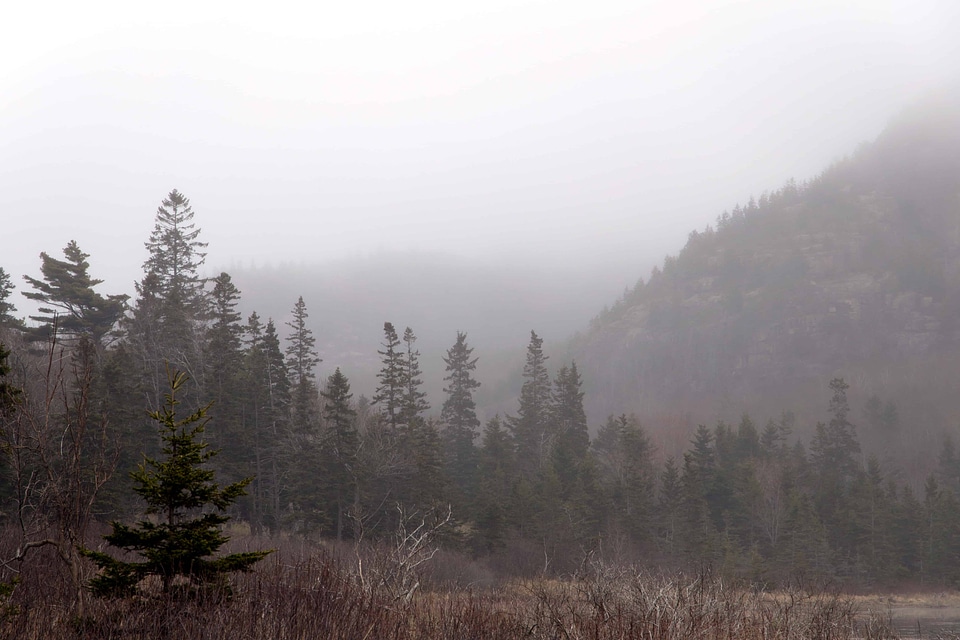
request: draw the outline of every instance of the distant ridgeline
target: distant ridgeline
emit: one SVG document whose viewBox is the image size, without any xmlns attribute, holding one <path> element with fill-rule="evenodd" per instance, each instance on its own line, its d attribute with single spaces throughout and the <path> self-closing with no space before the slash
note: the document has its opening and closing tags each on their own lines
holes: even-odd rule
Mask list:
<svg viewBox="0 0 960 640">
<path fill-rule="evenodd" d="M 851 384 L 851 398 L 857 403 L 875 395 L 895 401 L 911 420 L 910 428 L 937 437 L 945 425 L 956 426 L 960 416 L 956 383 L 960 360 L 960 118 L 956 100 L 931 101 L 905 114 L 875 141 L 805 184 L 788 183 L 781 189 L 718 216 L 715 226 L 691 233 L 685 247 L 591 323 L 590 330 L 573 342 L 571 351 L 589 383 L 589 409 L 593 416 L 614 407 L 650 417 L 685 411 L 699 419 L 758 411 L 815 406 L 824 380 L 842 374 Z"/>
</svg>

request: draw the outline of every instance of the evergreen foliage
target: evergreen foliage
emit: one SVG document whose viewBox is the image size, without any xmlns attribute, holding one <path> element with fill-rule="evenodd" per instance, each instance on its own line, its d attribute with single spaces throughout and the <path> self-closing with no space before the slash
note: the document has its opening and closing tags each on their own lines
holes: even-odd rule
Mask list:
<svg viewBox="0 0 960 640">
<path fill-rule="evenodd" d="M 112 295 L 104 297 L 92 290 L 103 280 L 90 278 L 88 254 L 83 252 L 73 240 L 63 249 L 65 260 L 58 260 L 45 253 L 40 253 L 42 280 L 27 276 L 23 277 L 36 291 L 22 293 L 26 298 L 39 302 L 39 315 L 29 317 L 41 324 L 41 332 L 48 336 L 56 324 L 57 333 L 76 336 L 86 335 L 99 345 L 123 314 L 128 295 Z M 0 319 L 4 311 L 0 306 Z"/>
<path fill-rule="evenodd" d="M 589 436 L 586 416 L 583 406 L 583 398 L 584 394 L 581 390 L 581 380 L 574 362 L 570 367 L 564 366 L 558 371 L 555 378 L 549 417 L 552 429 L 557 436 L 553 448 L 553 462 L 565 494 L 569 495 L 586 459 L 589 447 Z"/>
<path fill-rule="evenodd" d="M 377 376 L 379 384 L 371 401 L 380 406 L 381 415 L 387 424 L 394 430 L 402 423 L 403 415 L 403 400 L 405 388 L 405 364 L 402 352 L 400 348 L 401 344 L 393 324 L 389 322 L 384 322 L 384 335 L 383 350 L 378 352 L 381 358 L 382 366 Z"/>
<path fill-rule="evenodd" d="M 178 330 L 185 330 L 185 322 L 203 316 L 204 308 L 203 281 L 197 272 L 205 261 L 207 243 L 198 240 L 200 231 L 193 222 L 194 213 L 188 198 L 174 189 L 166 197 L 157 209 L 154 228 L 145 244 L 149 255 L 143 266 L 145 274 L 152 274 L 157 282 L 148 284 L 162 298 L 165 323 L 174 333 Z M 144 282 L 137 290 L 142 295 Z"/>
<path fill-rule="evenodd" d="M 10 297 L 14 289 L 10 276 L 1 266 L 0 269 L 0 328 L 7 327 L 21 326 L 21 321 L 12 315 L 16 310 L 16 307 L 11 301 Z"/>
<path fill-rule="evenodd" d="M 337 540 L 343 539 L 349 505 L 356 502 L 356 497 L 359 490 L 359 461 L 358 457 L 360 441 L 356 426 L 356 412 L 351 405 L 352 395 L 347 377 L 338 368 L 328 379 L 326 387 L 321 393 L 324 400 L 322 416 L 326 425 L 326 433 L 323 440 L 327 461 L 324 470 L 325 482 L 332 486 L 332 500 L 335 512 L 334 516 Z"/>
<path fill-rule="evenodd" d="M 419 361 L 420 352 L 413 347 L 417 339 L 411 328 L 407 327 L 404 332 L 403 339 L 406 355 L 403 365 L 402 383 L 403 391 L 401 415 L 401 423 L 409 426 L 422 419 L 422 415 L 431 408 L 426 398 L 427 393 L 422 390 L 423 381 Z"/>
<path fill-rule="evenodd" d="M 287 428 L 290 399 L 290 387 L 284 358 L 275 326 L 271 318 L 264 327 L 255 311 L 249 318 L 244 332 L 246 349 L 243 356 L 241 383 L 244 391 L 241 401 L 241 408 L 244 419 L 243 424 L 248 432 L 247 441 L 253 441 L 248 455 L 253 455 L 253 469 L 255 473 L 251 495 L 253 502 L 252 524 L 257 532 L 266 527 L 276 532 L 281 524 L 281 479 L 283 472 L 281 452 Z"/>
<path fill-rule="evenodd" d="M 293 319 L 286 324 L 292 329 L 287 339 L 288 345 L 286 349 L 287 365 L 292 387 L 292 417 L 294 429 L 299 433 L 306 433 L 312 430 L 315 425 L 317 394 L 315 367 L 322 361 L 316 350 L 316 340 L 306 322 L 308 315 L 305 303 L 301 295 L 293 307 Z"/>
<path fill-rule="evenodd" d="M 518 413 L 510 422 L 517 449 L 517 458 L 521 473 L 529 477 L 542 468 L 552 446 L 553 434 L 549 426 L 550 396 L 550 380 L 545 364 L 548 357 L 543 353 L 542 339 L 532 330 L 523 371 L 524 381 L 521 388 Z"/>
<path fill-rule="evenodd" d="M 155 214 L 154 228 L 145 244 L 149 256 L 143 265 L 144 276 L 136 285 L 137 298 L 131 315 L 122 322 L 130 346 L 142 363 L 144 390 L 154 408 L 162 404 L 166 381 L 165 363 L 172 363 L 179 370 L 191 372 L 192 397 L 199 403 L 205 399 L 204 380 L 205 376 L 203 334 L 208 312 L 208 299 L 204 291 L 204 281 L 197 270 L 204 264 L 206 243 L 199 240 L 200 230 L 193 222 L 194 213 L 188 199 L 174 189 L 164 199 Z"/>
<path fill-rule="evenodd" d="M 212 558 L 227 540 L 220 527 L 230 519 L 222 513 L 242 495 L 251 477 L 220 488 L 208 463 L 217 454 L 201 440 L 207 421 L 207 407 L 201 408 L 184 418 L 177 418 L 177 394 L 186 380 L 185 374 L 174 372 L 169 375 L 169 389 L 164 407 L 149 414 L 157 424 L 163 446 L 161 459 L 146 457 L 138 470 L 131 474 L 134 484 L 133 490 L 146 502 L 145 518 L 132 526 L 115 521 L 111 524 L 112 532 L 103 538 L 112 546 L 139 554 L 144 560 L 131 562 L 118 559 L 104 552 L 84 550 L 84 554 L 96 563 L 101 572 L 90 581 L 90 589 L 99 596 L 122 596 L 135 592 L 142 579 L 153 574 L 160 577 L 164 594 L 170 593 L 179 577 L 186 578 L 193 586 L 215 583 L 228 573 L 248 570 L 271 551 L 246 552 Z"/>
<path fill-rule="evenodd" d="M 447 396 L 442 406 L 440 417 L 444 427 L 444 436 L 447 453 L 447 473 L 464 501 L 473 501 L 476 492 L 477 452 L 474 442 L 481 422 L 477 417 L 473 392 L 480 387 L 480 382 L 472 378 L 479 358 L 472 357 L 473 349 L 467 345 L 465 333 L 458 332 L 456 341 L 443 359 L 447 369 L 444 380 L 448 385 L 443 389 Z"/>
<path fill-rule="evenodd" d="M 11 414 L 20 395 L 20 389 L 13 384 L 8 378 L 11 371 L 11 368 L 8 360 L 11 353 L 9 349 L 5 348 L 4 344 L 0 341 L 0 420 L 4 420 Z M 6 426 L 0 421 L 0 430 Z"/>
</svg>

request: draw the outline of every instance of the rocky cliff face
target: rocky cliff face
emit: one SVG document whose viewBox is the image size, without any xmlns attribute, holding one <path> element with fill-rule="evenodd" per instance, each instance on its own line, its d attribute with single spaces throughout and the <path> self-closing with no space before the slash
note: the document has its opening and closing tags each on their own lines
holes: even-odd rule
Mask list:
<svg viewBox="0 0 960 640">
<path fill-rule="evenodd" d="M 875 142 L 805 185 L 787 184 L 783 189 L 719 217 L 715 227 L 692 233 L 684 249 L 593 322 L 590 330 L 575 341 L 572 350 L 590 382 L 593 412 L 631 410 L 643 413 L 689 409 L 713 412 L 729 406 L 752 406 L 766 398 L 789 399 L 794 390 L 822 384 L 834 375 L 861 376 L 863 384 L 893 386 L 906 373 L 896 372 L 898 363 L 918 363 L 960 350 L 960 112 L 956 100 L 929 105 L 904 117 Z M 887 382 L 870 377 L 885 371 Z"/>
</svg>

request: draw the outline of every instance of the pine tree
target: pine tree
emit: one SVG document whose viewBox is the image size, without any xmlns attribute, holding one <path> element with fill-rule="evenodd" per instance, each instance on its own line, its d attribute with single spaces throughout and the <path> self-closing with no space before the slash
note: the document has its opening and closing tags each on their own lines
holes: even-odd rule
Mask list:
<svg viewBox="0 0 960 640">
<path fill-rule="evenodd" d="M 322 361 L 316 351 L 314 337 L 306 322 L 308 315 L 302 295 L 294 306 L 292 322 L 285 323 L 293 330 L 287 339 L 289 344 L 286 350 L 287 358 L 287 365 L 292 385 L 292 416 L 294 429 L 302 434 L 311 430 L 315 422 L 315 411 L 317 400 L 316 376 L 313 369 Z"/>
<path fill-rule="evenodd" d="M 473 391 L 481 386 L 471 375 L 476 368 L 478 358 L 471 358 L 473 349 L 467 346 L 466 333 L 458 332 L 456 341 L 443 359 L 447 374 L 444 379 L 448 386 L 443 389 L 447 395 L 441 410 L 441 419 L 445 427 L 444 436 L 446 444 L 449 476 L 465 502 L 472 502 L 476 491 L 477 453 L 474 443 L 480 423 L 476 414 L 476 407 L 473 397 Z"/>
<path fill-rule="evenodd" d="M 230 572 L 248 570 L 271 551 L 243 552 L 212 558 L 228 540 L 220 528 L 230 518 L 222 513 L 242 495 L 251 477 L 222 488 L 215 482 L 215 473 L 205 466 L 217 454 L 202 441 L 208 407 L 200 408 L 185 418 L 177 418 L 177 394 L 187 377 L 176 371 L 169 376 L 169 390 L 162 408 L 149 414 L 157 424 L 163 446 L 161 459 L 146 457 L 138 470 L 132 474 L 134 490 L 146 503 L 145 518 L 132 527 L 115 521 L 111 524 L 112 532 L 103 538 L 112 546 L 139 554 L 144 560 L 131 562 L 120 560 L 104 552 L 84 550 L 83 554 L 92 559 L 102 572 L 89 582 L 93 592 L 101 596 L 126 595 L 136 591 L 138 583 L 147 576 L 155 575 L 161 578 L 164 593 L 170 593 L 178 576 L 187 579 L 194 586 L 215 583 Z"/>
<path fill-rule="evenodd" d="M 529 477 L 542 468 L 545 460 L 552 446 L 553 435 L 549 428 L 548 420 L 550 405 L 550 382 L 545 363 L 547 359 L 542 350 L 542 339 L 532 330 L 528 347 L 525 366 L 523 372 L 524 381 L 521 390 L 518 415 L 510 421 L 517 450 L 517 458 L 521 473 Z"/>
<path fill-rule="evenodd" d="M 393 430 L 397 429 L 402 420 L 403 414 L 403 397 L 405 389 L 405 365 L 399 339 L 392 323 L 384 322 L 384 336 L 383 351 L 377 351 L 381 358 L 382 367 L 377 376 L 380 383 L 371 401 L 379 405 L 383 419 Z"/>
<path fill-rule="evenodd" d="M 128 295 L 112 295 L 104 297 L 92 290 L 103 280 L 91 278 L 88 273 L 89 266 L 88 255 L 81 250 L 75 241 L 70 241 L 64 249 L 65 261 L 52 258 L 46 253 L 40 253 L 42 280 L 24 276 L 25 280 L 34 288 L 34 292 L 22 292 L 25 297 L 40 303 L 39 315 L 29 317 L 40 323 L 45 334 L 53 330 L 54 324 L 61 335 L 79 336 L 86 335 L 98 345 L 121 317 Z"/>
</svg>

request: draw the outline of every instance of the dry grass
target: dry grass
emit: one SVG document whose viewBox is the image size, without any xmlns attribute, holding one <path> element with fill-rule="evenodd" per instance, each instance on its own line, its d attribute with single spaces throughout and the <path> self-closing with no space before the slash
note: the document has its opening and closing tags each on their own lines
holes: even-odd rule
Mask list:
<svg viewBox="0 0 960 640">
<path fill-rule="evenodd" d="M 791 590 L 772 595 L 727 583 L 709 574 L 657 576 L 621 567 L 594 567 L 582 575 L 563 580 L 534 579 L 493 585 L 442 588 L 442 582 L 424 577 L 424 588 L 408 601 L 399 601 L 389 593 L 362 585 L 350 570 L 347 556 L 337 560 L 321 548 L 301 543 L 283 548 L 260 564 L 255 572 L 234 578 L 232 593 L 197 599 L 148 597 L 109 601 L 89 601 L 81 616 L 57 584 L 56 565 L 39 565 L 18 587 L 10 602 L 17 608 L 0 623 L 2 638 L 57 640 L 70 638 L 115 639 L 239 640 L 265 638 L 283 640 L 323 638 L 405 640 L 432 638 L 485 639 L 604 639 L 689 640 L 706 639 L 769 640 L 895 638 L 882 616 L 862 618 L 858 600 L 822 591 Z"/>
</svg>

